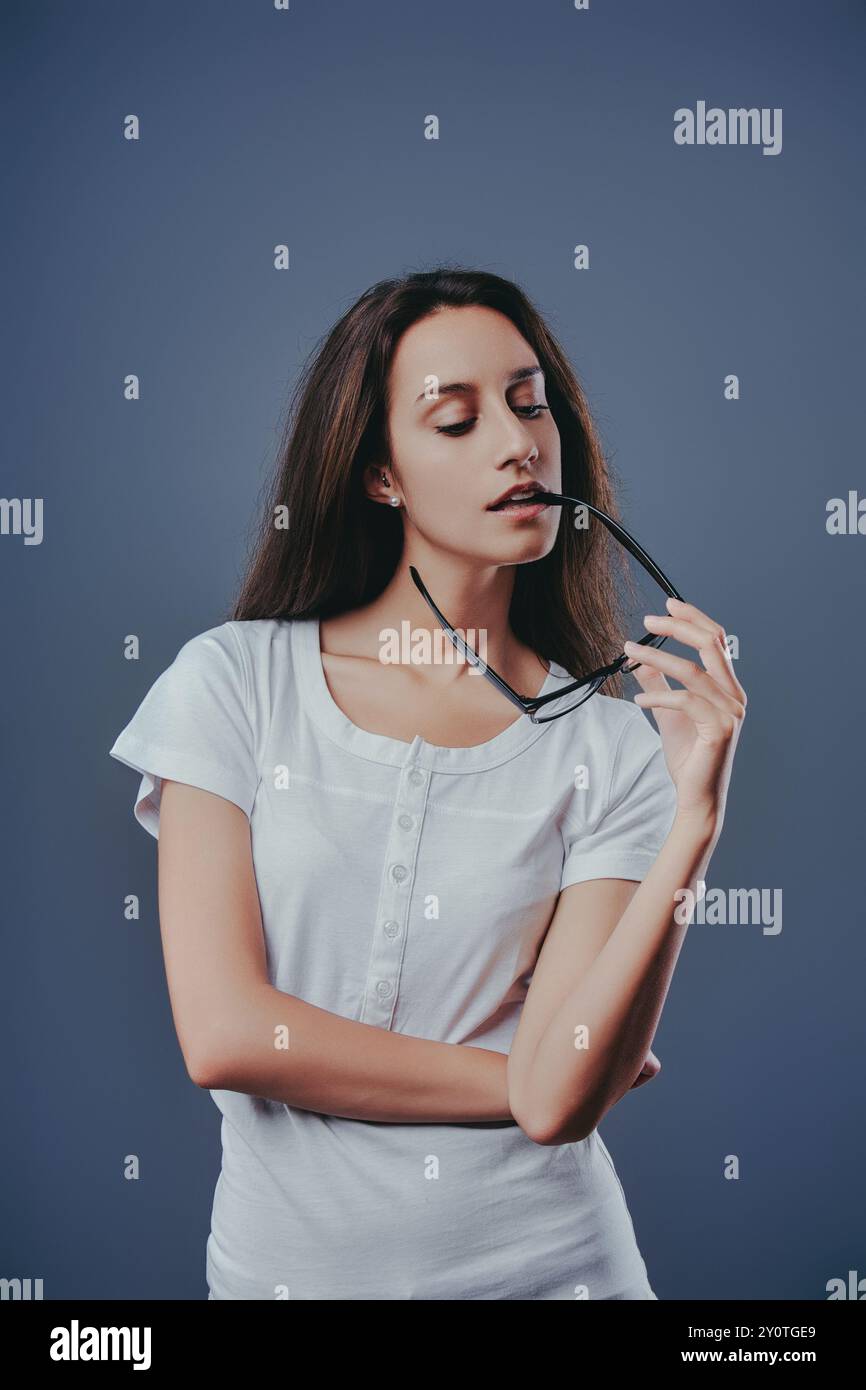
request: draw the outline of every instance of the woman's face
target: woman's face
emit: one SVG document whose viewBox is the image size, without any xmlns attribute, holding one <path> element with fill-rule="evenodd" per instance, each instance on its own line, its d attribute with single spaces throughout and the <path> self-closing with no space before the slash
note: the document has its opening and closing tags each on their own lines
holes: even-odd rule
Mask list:
<svg viewBox="0 0 866 1390">
<path fill-rule="evenodd" d="M 556 493 L 561 487 L 560 436 L 546 401 L 544 378 L 536 355 L 507 316 L 483 306 L 443 309 L 413 324 L 400 339 L 391 366 L 388 426 L 393 464 L 388 477 L 397 487 L 385 487 L 377 470 L 379 498 L 399 492 L 403 506 L 407 551 L 411 558 L 412 528 L 431 546 L 459 558 L 493 566 L 533 561 L 548 553 L 555 543 L 561 512 L 559 505 L 545 506 L 537 515 L 491 511 L 490 506 L 509 488 L 534 481 Z"/>
</svg>

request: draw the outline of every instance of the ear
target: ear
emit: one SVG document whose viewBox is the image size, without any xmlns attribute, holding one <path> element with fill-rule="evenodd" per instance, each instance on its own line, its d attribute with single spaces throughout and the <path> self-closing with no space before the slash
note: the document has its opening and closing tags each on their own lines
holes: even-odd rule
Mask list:
<svg viewBox="0 0 866 1390">
<path fill-rule="evenodd" d="M 365 466 L 363 477 L 363 485 L 366 496 L 376 502 L 388 504 L 391 493 L 390 487 L 383 479 L 383 474 L 390 480 L 390 476 L 386 467 L 378 463 L 370 463 Z"/>
</svg>

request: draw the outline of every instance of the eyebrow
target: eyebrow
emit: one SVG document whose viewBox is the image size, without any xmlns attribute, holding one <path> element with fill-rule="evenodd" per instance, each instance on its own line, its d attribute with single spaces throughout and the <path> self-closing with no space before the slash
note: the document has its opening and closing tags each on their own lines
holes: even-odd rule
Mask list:
<svg viewBox="0 0 866 1390">
<path fill-rule="evenodd" d="M 478 389 L 476 383 L 458 381 L 439 385 L 438 390 L 439 396 L 467 394 Z M 507 377 L 506 384 L 510 385 L 537 375 L 543 375 L 543 370 L 539 364 L 525 367 L 518 368 Z M 416 399 L 414 403 L 424 402 L 428 404 L 436 403 L 437 398 L 427 398 L 425 388 Z"/>
</svg>

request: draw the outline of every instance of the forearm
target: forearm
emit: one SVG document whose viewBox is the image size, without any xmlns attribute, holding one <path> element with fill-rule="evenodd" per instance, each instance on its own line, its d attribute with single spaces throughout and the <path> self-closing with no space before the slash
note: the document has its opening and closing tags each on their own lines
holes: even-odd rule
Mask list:
<svg viewBox="0 0 866 1390">
<path fill-rule="evenodd" d="M 531 1128 L 541 1142 L 563 1143 L 584 1137 L 631 1087 L 650 1050 L 688 924 L 675 919 L 684 913 L 675 894 L 686 887 L 696 893 L 697 880 L 704 876 L 718 836 L 714 826 L 677 817 L 654 864 L 596 958 L 553 1015 L 523 1068 L 521 1112 L 532 1116 Z"/>
<path fill-rule="evenodd" d="M 369 1121 L 420 1123 L 514 1120 L 508 1102 L 507 1055 L 491 1050 L 412 1037 L 341 1017 L 262 982 L 218 1012 L 227 1021 L 210 1042 L 196 1080 L 205 1088 L 234 1090 L 324 1114 Z"/>
</svg>

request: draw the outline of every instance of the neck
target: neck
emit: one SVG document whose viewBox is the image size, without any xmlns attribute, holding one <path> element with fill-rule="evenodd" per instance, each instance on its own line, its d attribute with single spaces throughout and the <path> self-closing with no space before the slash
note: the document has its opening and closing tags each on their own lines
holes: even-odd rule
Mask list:
<svg viewBox="0 0 866 1390">
<path fill-rule="evenodd" d="M 380 650 L 383 632 L 403 633 L 402 624 L 408 623 L 411 636 L 421 650 L 432 652 L 434 664 L 443 660 L 437 653 L 450 649 L 454 658 L 446 656 L 442 680 L 461 675 L 469 669 L 458 655 L 433 612 L 416 587 L 409 572 L 409 565 L 414 564 L 436 605 L 456 631 L 482 659 L 506 677 L 516 667 L 522 650 L 510 627 L 509 614 L 515 575 L 514 566 L 470 565 L 452 557 L 430 552 L 415 558 L 404 552 L 394 574 L 382 593 L 359 612 L 365 635 L 364 646 Z"/>
</svg>

